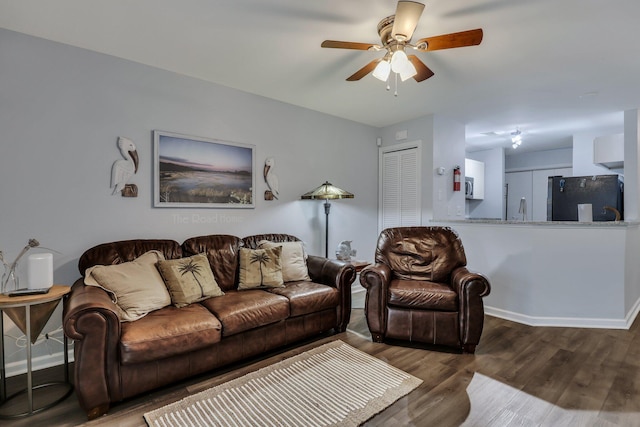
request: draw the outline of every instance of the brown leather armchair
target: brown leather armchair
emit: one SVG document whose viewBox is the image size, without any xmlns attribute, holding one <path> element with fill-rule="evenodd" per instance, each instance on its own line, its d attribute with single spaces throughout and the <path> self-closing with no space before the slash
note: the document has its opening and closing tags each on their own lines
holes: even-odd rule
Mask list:
<svg viewBox="0 0 640 427">
<path fill-rule="evenodd" d="M 367 322 L 374 341 L 382 342 L 388 339 L 406 340 L 429 344 L 455 347 L 466 353 L 474 353 L 483 329 L 484 311 L 482 298 L 490 293 L 490 284 L 484 276 L 469 271 L 466 267 L 466 258 L 462 243 L 455 231 L 448 227 L 401 227 L 386 229 L 380 234 L 375 254 L 375 264 L 367 267 L 360 273 L 361 285 L 367 289 L 365 308 Z"/>
</svg>

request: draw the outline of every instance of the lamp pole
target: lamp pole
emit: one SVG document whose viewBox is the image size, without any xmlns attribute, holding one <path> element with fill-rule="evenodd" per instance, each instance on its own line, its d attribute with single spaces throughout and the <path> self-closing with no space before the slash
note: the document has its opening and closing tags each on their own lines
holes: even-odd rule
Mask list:
<svg viewBox="0 0 640 427">
<path fill-rule="evenodd" d="M 328 249 L 329 227 L 329 216 L 331 205 L 330 203 L 327 199 L 324 204 L 325 216 L 326 216 L 325 225 L 325 258 L 328 258 Z"/>
</svg>

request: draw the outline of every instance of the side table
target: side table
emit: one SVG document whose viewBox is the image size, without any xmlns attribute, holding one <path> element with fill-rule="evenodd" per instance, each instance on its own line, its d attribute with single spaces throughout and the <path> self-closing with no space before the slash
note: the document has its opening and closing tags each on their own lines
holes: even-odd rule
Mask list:
<svg viewBox="0 0 640 427">
<path fill-rule="evenodd" d="M 15 414 L 7 415 L 0 413 L 0 418 L 18 418 L 34 414 L 49 408 L 63 400 L 71 394 L 73 387 L 69 380 L 68 357 L 68 341 L 65 335 L 63 339 L 64 363 L 64 382 L 53 382 L 34 386 L 32 379 L 32 358 L 31 349 L 59 302 L 70 292 L 71 287 L 62 285 L 53 285 L 47 294 L 28 295 L 11 297 L 0 294 L 0 409 L 8 401 L 26 392 L 27 396 L 27 411 Z M 5 361 L 3 313 L 5 313 L 26 336 L 27 388 L 7 397 Z M 38 408 L 34 408 L 33 401 L 33 389 L 39 389 L 59 384 L 67 385 L 68 389 L 65 394 L 54 401 Z"/>
<path fill-rule="evenodd" d="M 371 264 L 370 262 L 362 260 L 351 260 L 346 262 L 354 266 L 356 270 L 357 274 L 358 273 L 367 266 Z"/>
</svg>

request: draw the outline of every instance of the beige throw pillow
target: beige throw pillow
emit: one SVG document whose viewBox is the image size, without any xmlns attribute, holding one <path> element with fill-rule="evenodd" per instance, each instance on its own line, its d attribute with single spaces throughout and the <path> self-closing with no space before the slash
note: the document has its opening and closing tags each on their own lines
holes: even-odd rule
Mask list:
<svg viewBox="0 0 640 427">
<path fill-rule="evenodd" d="M 120 321 L 134 321 L 155 310 L 162 308 L 171 304 L 171 298 L 156 267 L 156 263 L 165 259 L 160 251 L 149 251 L 132 261 L 114 265 L 98 265 L 88 268 L 85 272 L 85 277 L 84 281 L 86 285 L 99 287 L 110 293 L 114 302 L 120 309 Z"/>
<path fill-rule="evenodd" d="M 258 248 L 262 249 L 266 248 L 281 247 L 282 249 L 281 257 L 282 267 L 282 274 L 284 282 L 297 281 L 310 281 L 310 279 L 306 262 L 306 255 L 303 244 L 302 242 L 274 242 L 263 240 L 258 243 Z"/>
<path fill-rule="evenodd" d="M 210 297 L 215 297 L 224 295 L 224 293 L 220 288 L 215 279 L 206 255 L 200 254 L 191 257 L 158 262 L 158 269 L 171 296 L 172 303 L 177 307 L 183 307 L 192 303 L 200 301 Z"/>
<path fill-rule="evenodd" d="M 244 248 L 240 248 L 240 265 L 239 290 L 260 288 L 277 287 L 284 287 L 283 280 L 281 262 L 282 247 L 274 247 L 276 248 L 258 249 L 253 250 Z"/>
</svg>

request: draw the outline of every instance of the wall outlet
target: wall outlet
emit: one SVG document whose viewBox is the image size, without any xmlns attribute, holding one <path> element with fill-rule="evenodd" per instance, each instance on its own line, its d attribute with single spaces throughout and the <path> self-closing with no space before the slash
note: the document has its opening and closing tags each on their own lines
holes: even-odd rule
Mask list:
<svg viewBox="0 0 640 427">
<path fill-rule="evenodd" d="M 463 210 L 462 206 L 458 205 L 456 208 L 456 215 L 458 216 L 462 216 L 463 214 Z"/>
</svg>

